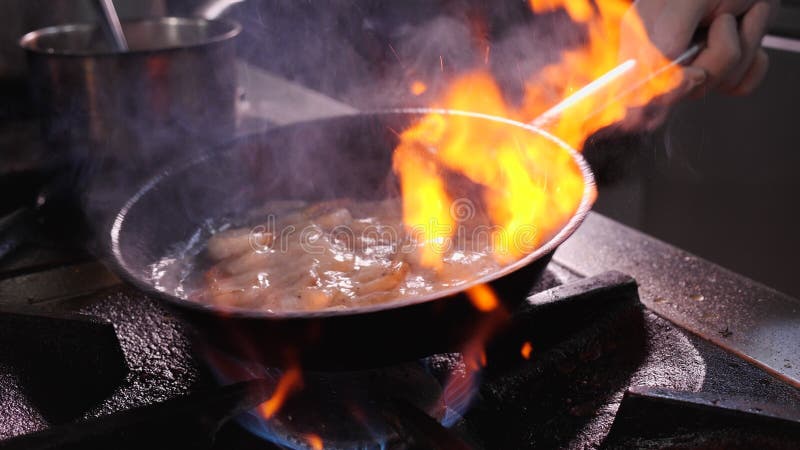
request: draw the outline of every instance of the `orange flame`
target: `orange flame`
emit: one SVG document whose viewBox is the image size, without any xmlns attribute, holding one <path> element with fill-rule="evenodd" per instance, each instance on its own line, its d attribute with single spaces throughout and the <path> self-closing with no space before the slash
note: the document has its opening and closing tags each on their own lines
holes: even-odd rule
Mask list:
<svg viewBox="0 0 800 450">
<path fill-rule="evenodd" d="M 493 253 L 499 262 L 508 263 L 529 253 L 560 229 L 575 212 L 584 194 L 583 178 L 568 152 L 550 140 L 531 132 L 492 121 L 451 114 L 430 113 L 402 133 L 394 155 L 394 169 L 401 182 L 404 224 L 423 245 L 420 258 L 422 264 L 435 269 L 441 267 L 442 248 L 454 234 L 453 219 L 447 214 L 454 195 L 443 173 L 457 173 L 481 187 L 483 204 L 493 229 Z M 641 20 L 631 10 L 629 0 L 530 0 L 531 8 L 539 13 L 564 8 L 572 19 L 586 28 L 587 38 L 585 45 L 564 51 L 560 61 L 545 67 L 527 82 L 524 96 L 519 106 L 508 103 L 488 69 L 480 68 L 457 77 L 443 97 L 433 106 L 444 109 L 471 111 L 528 123 L 577 90 L 620 65 L 620 43 L 624 34 L 627 48 L 636 49 L 635 59 L 627 59 L 625 67 L 632 68 L 594 94 L 583 98 L 566 108 L 547 125 L 549 131 L 571 146 L 580 147 L 591 134 L 623 119 L 631 108 L 639 107 L 677 87 L 681 80 L 680 70 L 666 71 L 651 81 L 631 90 L 631 77 L 651 73 L 669 62 L 649 41 Z"/>
<path fill-rule="evenodd" d="M 469 288 L 466 292 L 468 296 L 475 308 L 482 312 L 488 312 L 493 310 L 498 307 L 499 302 L 493 291 L 486 284 L 480 284 Z"/>
<path fill-rule="evenodd" d="M 277 413 L 284 404 L 289 394 L 301 388 L 302 386 L 302 376 L 300 368 L 295 366 L 287 369 L 278 382 L 277 385 L 270 398 L 261 404 L 258 409 L 264 419 L 270 419 Z"/>
<path fill-rule="evenodd" d="M 424 139 L 426 130 L 436 134 L 436 128 L 418 128 L 419 137 L 397 147 L 394 154 L 394 170 L 405 175 L 401 178 L 402 202 L 405 223 L 414 239 L 419 242 L 420 262 L 424 266 L 436 268 L 441 266 L 442 245 L 453 225 L 453 221 L 449 211 L 451 201 L 445 189 L 444 181 L 438 175 L 439 169 L 427 150 L 417 144 L 419 139 Z M 431 125 L 437 125 L 432 120 Z"/>
<path fill-rule="evenodd" d="M 571 19 L 580 23 L 584 23 L 592 17 L 593 13 L 593 8 L 590 2 L 583 0 L 530 0 L 530 4 L 533 11 L 537 13 L 550 12 L 560 9 L 565 9 Z"/>
<path fill-rule="evenodd" d="M 324 444 L 322 439 L 319 435 L 313 434 L 308 434 L 306 438 L 311 449 L 314 450 L 324 450 Z"/>
<path fill-rule="evenodd" d="M 531 342 L 525 341 L 520 349 L 520 353 L 525 360 L 530 359 L 531 354 L 533 349 L 532 346 Z"/>
<path fill-rule="evenodd" d="M 443 398 L 445 405 L 452 406 L 463 401 L 465 397 L 470 397 L 464 393 L 475 394 L 480 377 L 480 371 L 489 364 L 486 346 L 489 340 L 499 328 L 505 326 L 509 320 L 510 314 L 499 301 L 497 296 L 488 285 L 483 284 L 472 287 L 466 291 L 476 309 L 483 313 L 482 319 L 474 329 L 471 336 L 460 350 L 464 364 L 464 372 L 455 373 L 446 381 L 443 391 Z"/>
<path fill-rule="evenodd" d="M 628 0 L 599 0 L 593 3 L 587 0 L 530 0 L 533 11 L 550 11 L 559 7 L 566 9 L 572 19 L 585 24 L 588 36 L 585 46 L 564 51 L 560 62 L 546 67 L 527 84 L 522 110 L 524 116 L 530 120 L 538 116 L 556 100 L 560 100 L 604 75 L 616 67 L 624 60 L 635 62 L 635 69 L 600 92 L 581 101 L 566 110 L 552 128 L 553 133 L 575 147 L 580 147 L 588 136 L 600 129 L 624 119 L 629 109 L 641 106 L 677 87 L 682 80 L 682 72 L 678 70 L 666 71 L 628 94 L 631 83 L 668 64 L 669 60 L 660 53 L 650 41 L 643 23 Z"/>
<path fill-rule="evenodd" d="M 416 96 L 417 96 L 421 95 L 427 91 L 427 85 L 423 82 L 419 80 L 415 81 L 411 84 L 410 91 Z"/>
</svg>

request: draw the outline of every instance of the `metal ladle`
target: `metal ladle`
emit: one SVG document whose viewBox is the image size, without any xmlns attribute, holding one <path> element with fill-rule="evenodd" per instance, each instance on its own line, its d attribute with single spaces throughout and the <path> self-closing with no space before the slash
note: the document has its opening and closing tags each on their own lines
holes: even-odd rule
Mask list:
<svg viewBox="0 0 800 450">
<path fill-rule="evenodd" d="M 122 52 L 128 51 L 128 45 L 117 13 L 112 0 L 96 0 L 97 7 L 101 16 L 101 25 L 106 37 L 113 47 L 115 51 Z"/>
</svg>

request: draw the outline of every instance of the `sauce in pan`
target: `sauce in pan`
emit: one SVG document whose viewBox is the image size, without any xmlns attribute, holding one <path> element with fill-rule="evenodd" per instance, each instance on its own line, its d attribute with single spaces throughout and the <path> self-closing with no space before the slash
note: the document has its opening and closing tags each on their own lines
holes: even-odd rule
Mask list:
<svg viewBox="0 0 800 450">
<path fill-rule="evenodd" d="M 168 283 L 157 283 L 162 290 L 170 290 L 181 297 L 206 304 L 278 312 L 311 311 L 369 305 L 406 297 L 413 297 L 464 284 L 497 270 L 500 266 L 491 253 L 491 240 L 486 233 L 461 233 L 440 247 L 441 264 L 433 269 L 421 264 L 421 246 L 403 226 L 399 199 L 380 202 L 330 201 L 308 205 L 297 202 L 277 202 L 251 214 L 253 226 L 233 227 L 227 224 L 210 229 L 211 238 L 196 237 L 186 251 L 165 259 L 152 267 L 155 280 L 178 279 L 177 285 L 170 287 Z M 475 224 L 458 224 L 466 230 L 475 229 Z"/>
</svg>

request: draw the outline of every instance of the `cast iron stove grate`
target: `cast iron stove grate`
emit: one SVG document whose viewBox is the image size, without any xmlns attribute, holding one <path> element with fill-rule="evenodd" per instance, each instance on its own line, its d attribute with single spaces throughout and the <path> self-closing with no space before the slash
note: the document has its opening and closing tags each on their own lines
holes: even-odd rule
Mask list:
<svg viewBox="0 0 800 450">
<path fill-rule="evenodd" d="M 384 403 L 397 433 L 389 448 L 459 448 L 654 447 L 707 448 L 709 443 L 794 449 L 798 440 L 798 392 L 709 343 L 687 335 L 640 307 L 635 281 L 616 271 L 584 279 L 553 262 L 536 295 L 515 315 L 510 328 L 487 348 L 487 365 L 471 407 L 448 429 L 402 398 L 389 399 Z M 181 448 L 275 448 L 244 430 L 229 418 L 259 404 L 270 395 L 270 387 L 258 381 L 219 387 L 193 356 L 184 329 L 164 308 L 132 289 L 119 284 L 91 261 L 20 275 L 0 280 L 3 309 L 2 345 L 5 350 L 0 376 L 1 448 L 139 448 L 145 445 L 175 445 Z M 448 370 L 448 356 L 435 356 L 427 363 L 435 370 Z M 526 360 L 520 352 L 527 342 L 531 351 Z M 68 283 L 81 275 L 80 290 Z M 310 445 L 298 437 L 297 446 Z"/>
</svg>

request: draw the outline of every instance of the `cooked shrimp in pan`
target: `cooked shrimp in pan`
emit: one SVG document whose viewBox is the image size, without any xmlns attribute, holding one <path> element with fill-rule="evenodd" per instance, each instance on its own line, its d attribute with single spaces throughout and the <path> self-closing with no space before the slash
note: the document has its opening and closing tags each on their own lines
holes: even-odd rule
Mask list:
<svg viewBox="0 0 800 450">
<path fill-rule="evenodd" d="M 304 206 L 272 216 L 263 210 L 263 224 L 217 232 L 209 239 L 202 255 L 209 263 L 198 289 L 191 290 L 190 299 L 215 305 L 265 310 L 277 312 L 341 309 L 392 301 L 400 298 L 422 295 L 466 283 L 497 269 L 498 265 L 486 246 L 467 240 L 448 249 L 442 256 L 442 265 L 435 269 L 424 267 L 419 263 L 417 243 L 411 240 L 404 227 L 399 199 L 380 202 L 327 201 Z"/>
</svg>

